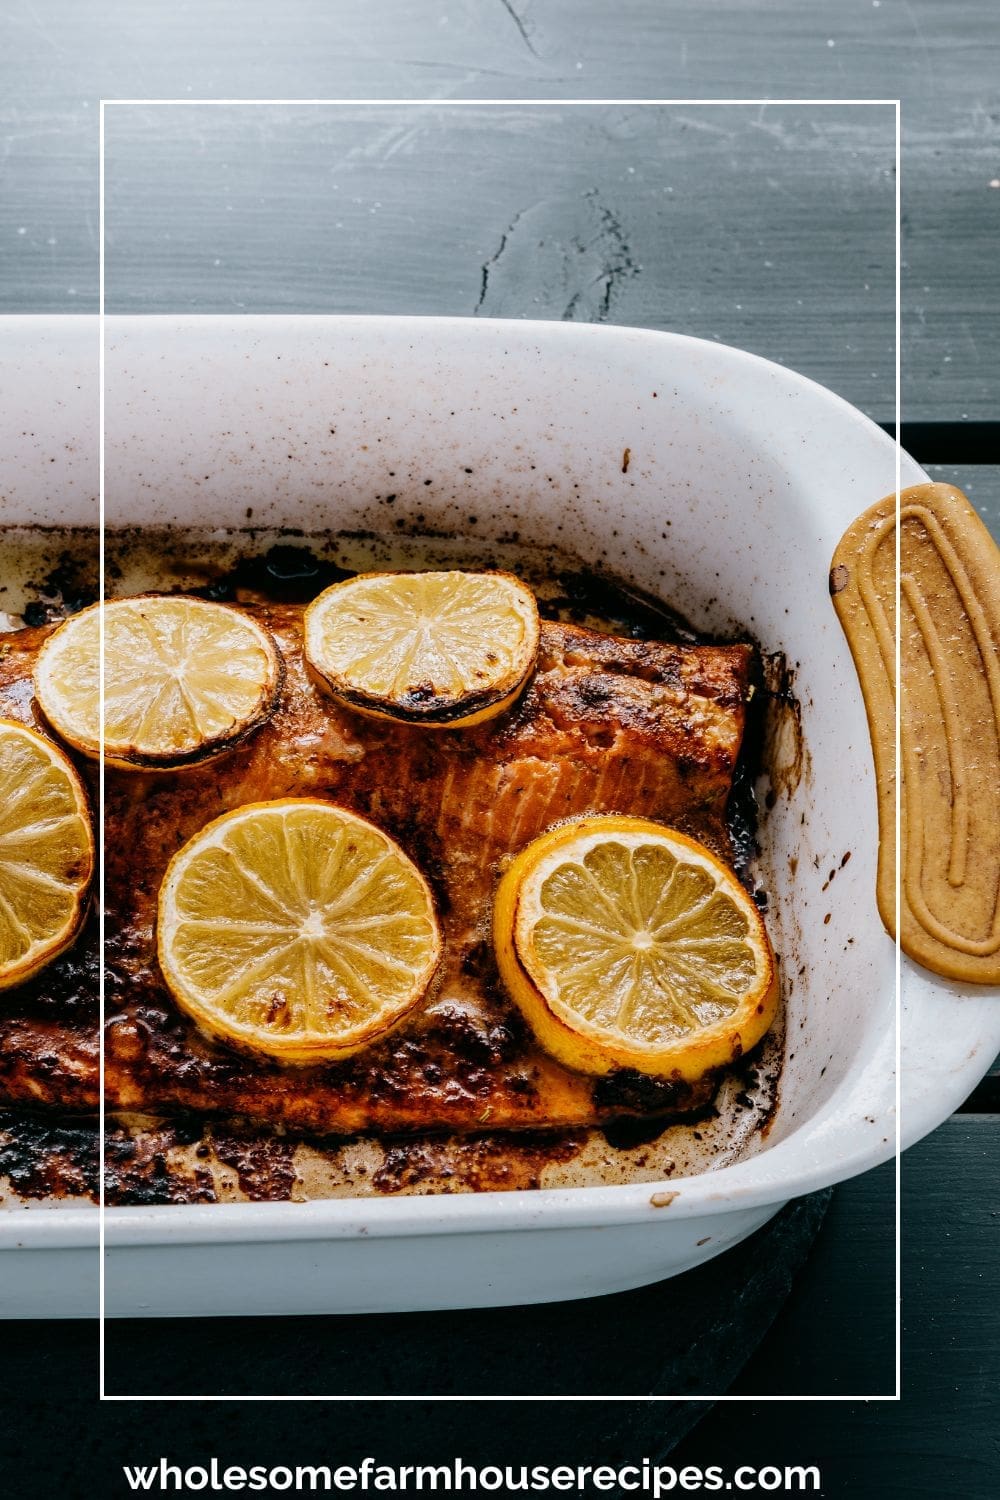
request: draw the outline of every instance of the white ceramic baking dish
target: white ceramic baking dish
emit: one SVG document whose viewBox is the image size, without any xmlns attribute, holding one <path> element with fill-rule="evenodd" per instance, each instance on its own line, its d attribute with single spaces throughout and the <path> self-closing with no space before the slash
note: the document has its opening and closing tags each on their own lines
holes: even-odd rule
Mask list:
<svg viewBox="0 0 1000 1500">
<path fill-rule="evenodd" d="M 763 828 L 765 880 L 773 895 L 769 918 L 786 980 L 789 1037 L 777 1118 L 763 1150 L 719 1171 L 665 1183 L 424 1198 L 115 1209 L 106 1214 L 106 1296 L 109 1315 L 285 1313 L 409 1309 L 521 1303 L 610 1292 L 680 1272 L 740 1241 L 792 1198 L 865 1171 L 893 1154 L 896 1136 L 896 953 L 875 912 L 876 802 L 861 692 L 826 590 L 830 554 L 849 521 L 895 485 L 895 447 L 878 428 L 836 396 L 788 370 L 733 349 L 672 334 L 567 324 L 394 318 L 109 318 L 106 332 L 107 524 L 246 526 L 299 526 L 307 531 L 407 527 L 568 548 L 672 602 L 702 628 L 749 632 L 793 663 L 808 756 L 802 778 L 781 793 Z M 98 329 L 90 320 L 16 319 L 4 323 L 4 522 L 94 522 Z M 902 960 L 902 1143 L 915 1141 L 954 1111 L 1000 1050 L 998 996 L 937 979 Z M 96 1214 L 61 1208 L 0 1214 L 0 1311 L 12 1316 L 94 1312 Z M 903 485 L 925 477 L 904 455 Z"/>
</svg>

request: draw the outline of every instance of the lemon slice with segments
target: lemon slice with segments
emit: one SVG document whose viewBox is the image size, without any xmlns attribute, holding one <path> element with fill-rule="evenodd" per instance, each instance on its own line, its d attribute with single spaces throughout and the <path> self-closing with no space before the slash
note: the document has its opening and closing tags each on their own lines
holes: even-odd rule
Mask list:
<svg viewBox="0 0 1000 1500">
<path fill-rule="evenodd" d="M 59 748 L 41 735 L 19 723 L 0 720 L 0 989 L 28 980 L 71 943 L 81 925 L 94 866 L 94 844 L 86 795 L 76 770 Z"/>
<path fill-rule="evenodd" d="M 158 949 L 161 970 L 178 1004 L 214 1037 L 297 1064 L 344 1058 L 364 1048 L 400 1021 L 424 996 L 440 957 L 441 940 L 429 886 L 417 867 L 387 834 L 345 809 L 316 799 L 287 799 L 244 806 L 210 823 L 172 858 L 159 894 Z"/>
<path fill-rule="evenodd" d="M 272 637 L 256 621 L 234 608 L 189 597 L 150 595 L 112 601 L 91 607 L 67 619 L 44 643 L 35 668 L 35 693 L 46 719 L 65 742 L 94 759 L 100 754 L 100 617 L 104 618 L 105 760 L 122 769 L 177 769 L 234 746 L 272 712 L 281 683 L 282 665 Z"/>
<path fill-rule="evenodd" d="M 468 727 L 499 714 L 515 701 L 530 674 L 538 648 L 539 620 L 535 597 L 517 578 L 502 572 L 445 572 L 364 574 L 326 589 L 305 611 L 305 648 L 308 662 L 334 696 L 361 712 L 406 723 L 438 728 Z"/>
<path fill-rule="evenodd" d="M 767 1031 L 774 1017 L 778 992 L 774 955 L 757 908 L 732 873 L 704 846 L 672 829 L 637 817 L 594 816 L 552 829 L 524 849 L 503 874 L 494 905 L 494 938 L 501 978 L 545 1049 L 574 1070 L 602 1075 L 618 1068 L 693 1081 L 751 1049 Z"/>
</svg>

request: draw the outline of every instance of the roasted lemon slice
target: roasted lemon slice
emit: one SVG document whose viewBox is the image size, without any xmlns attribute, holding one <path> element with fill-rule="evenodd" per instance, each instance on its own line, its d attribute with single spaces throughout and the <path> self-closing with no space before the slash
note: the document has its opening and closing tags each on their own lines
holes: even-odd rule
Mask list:
<svg viewBox="0 0 1000 1500">
<path fill-rule="evenodd" d="M 177 1001 L 207 1032 L 227 1042 L 298 1064 L 343 1058 L 362 1049 L 399 1022 L 423 997 L 439 960 L 441 943 L 431 892 L 422 874 L 393 840 L 370 823 L 333 804 L 313 799 L 289 799 L 244 806 L 210 823 L 173 857 L 159 895 L 158 948 L 161 970 Z"/>
<path fill-rule="evenodd" d="M 628 816 L 596 816 L 552 829 L 518 854 L 502 877 L 495 902 L 494 937 L 501 977 L 544 1048 L 570 1068 L 600 1075 L 621 1067 L 691 1081 L 747 1052 L 764 1034 L 773 1020 L 778 996 L 774 957 L 757 908 L 731 871 L 698 842 L 660 824 Z"/>
<path fill-rule="evenodd" d="M 35 668 L 35 693 L 46 719 L 66 742 L 93 759 L 100 755 L 100 619 L 104 617 L 105 758 L 108 764 L 127 769 L 176 769 L 233 746 L 272 711 L 281 682 L 281 663 L 272 637 L 250 617 L 227 606 L 182 596 L 141 596 L 93 606 L 67 619 L 43 645 Z"/>
<path fill-rule="evenodd" d="M 467 727 L 495 716 L 514 703 L 532 669 L 538 647 L 539 621 L 535 597 L 517 578 L 502 572 L 475 573 L 448 572 L 366 574 L 329 587 L 308 607 L 305 617 L 306 659 L 334 696 L 358 711 L 402 722 L 440 728 Z"/>
<path fill-rule="evenodd" d="M 69 945 L 80 928 L 94 866 L 94 844 L 86 795 L 76 771 L 62 752 L 49 740 L 20 724 L 0 720 L 0 989 L 26 981 Z"/>
</svg>

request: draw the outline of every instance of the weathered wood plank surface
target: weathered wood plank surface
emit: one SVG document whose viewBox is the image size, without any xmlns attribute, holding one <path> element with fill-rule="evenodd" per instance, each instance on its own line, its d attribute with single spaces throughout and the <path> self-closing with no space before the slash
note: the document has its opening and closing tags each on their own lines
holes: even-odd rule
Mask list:
<svg viewBox="0 0 1000 1500">
<path fill-rule="evenodd" d="M 826 1493 L 897 1500 L 935 1500 L 945 1492 L 967 1500 L 991 1500 L 1000 1485 L 1000 1340 L 996 1337 L 1000 1287 L 1000 1256 L 996 1253 L 1000 1215 L 1000 1120 L 993 1116 L 956 1116 L 904 1156 L 902 1178 L 902 1247 L 903 1401 L 866 1407 L 817 1403 L 794 1408 L 794 1440 L 790 1443 L 789 1410 L 779 1405 L 717 1407 L 673 1453 L 671 1462 L 817 1462 L 823 1468 Z M 854 1319 L 859 1298 L 864 1302 L 872 1260 L 856 1220 L 843 1244 L 856 1269 L 857 1287 L 842 1271 L 825 1282 L 822 1253 L 808 1263 L 773 1332 L 733 1389 L 757 1395 L 783 1389 L 789 1363 L 800 1372 L 799 1393 L 824 1390 L 820 1373 L 828 1364 L 836 1368 L 850 1356 L 844 1342 L 857 1335 L 837 1329 L 837 1310 Z M 843 1199 L 856 1188 L 850 1183 L 839 1191 Z"/>
<path fill-rule="evenodd" d="M 113 311 L 281 311 L 294 309 L 547 318 L 683 328 L 740 344 L 818 376 L 865 408 L 885 414 L 893 400 L 893 116 L 886 108 L 703 108 L 530 106 L 410 107 L 117 109 L 108 116 L 108 289 Z"/>
<path fill-rule="evenodd" d="M 953 465 L 927 465 L 927 471 L 932 479 L 954 485 L 965 493 L 995 537 L 1000 541 L 1000 466 L 951 464 Z"/>
<path fill-rule="evenodd" d="M 891 112 L 830 109 L 828 116 L 673 106 L 656 132 L 639 111 L 596 114 L 578 137 L 525 106 L 451 131 L 369 123 L 329 131 L 300 109 L 241 125 L 231 112 L 116 121 L 117 157 L 108 152 L 118 208 L 115 297 L 127 307 L 476 311 L 485 265 L 495 271 L 480 310 L 516 315 L 592 317 L 677 328 L 757 349 L 813 374 L 883 420 L 891 414 Z M 7 258 L 0 303 L 5 310 L 92 309 L 97 281 L 97 99 L 104 97 L 556 97 L 902 97 L 905 132 L 905 395 L 910 420 L 995 418 L 1000 318 L 995 261 L 1000 129 L 1000 53 L 993 0 L 845 0 L 834 9 L 818 0 L 718 0 L 710 6 L 687 0 L 467 0 L 454 6 L 398 0 L 363 8 L 338 0 L 245 1 L 237 25 L 225 0 L 138 9 L 119 0 L 12 0 L 5 11 L 0 128 L 4 143 L 0 236 Z M 130 153 L 133 191 L 123 212 Z"/>
</svg>

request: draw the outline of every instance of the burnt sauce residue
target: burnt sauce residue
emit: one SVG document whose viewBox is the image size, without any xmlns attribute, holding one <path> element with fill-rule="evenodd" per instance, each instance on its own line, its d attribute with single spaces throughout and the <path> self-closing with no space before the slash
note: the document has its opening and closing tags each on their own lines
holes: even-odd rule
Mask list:
<svg viewBox="0 0 1000 1500">
<path fill-rule="evenodd" d="M 92 1115 L 78 1118 L 49 1118 L 44 1112 L 0 1111 L 0 1209 L 7 1195 L 22 1199 L 99 1198 L 98 1120 Z"/>
<path fill-rule="evenodd" d="M 108 1121 L 105 1190 L 109 1203 L 137 1204 L 304 1199 L 319 1197 L 466 1191 L 650 1180 L 706 1170 L 747 1154 L 768 1130 L 777 1105 L 783 1047 L 782 1016 L 758 1048 L 719 1075 L 712 1102 L 683 1113 L 684 1091 L 671 1082 L 624 1071 L 594 1082 L 602 1107 L 622 1106 L 622 1118 L 597 1129 L 386 1139 L 308 1139 L 235 1119 L 129 1117 Z M 755 650 L 746 731 L 726 816 L 737 874 L 764 912 L 770 899 L 756 879 L 758 815 L 754 786 L 765 764 L 773 789 L 767 800 L 793 788 L 808 767 L 792 676 L 785 662 Z M 680 644 L 719 644 L 719 638 L 703 635 L 661 601 L 599 572 L 565 563 L 540 572 L 483 549 L 474 561 L 434 555 L 430 546 L 420 565 L 498 567 L 520 572 L 536 591 L 542 616 L 630 637 Z M 324 588 L 358 571 L 342 564 L 351 551 L 314 550 L 302 533 L 288 532 L 262 550 L 240 552 L 222 571 L 178 559 L 164 568 L 165 585 L 221 602 L 308 602 Z M 22 1199 L 97 1195 L 97 1143 L 93 1118 L 68 1121 L 20 1111 L 0 1114 L 0 1204 L 6 1191 Z M 34 623 L 49 622 L 93 602 L 92 579 L 66 555 L 35 588 Z M 108 556 L 109 585 L 132 593 L 129 548 L 144 544 L 140 533 L 120 533 Z M 94 978 L 92 955 L 77 966 Z M 369 566 L 393 566 L 384 556 Z M 353 542 L 378 541 L 356 533 Z"/>
</svg>

